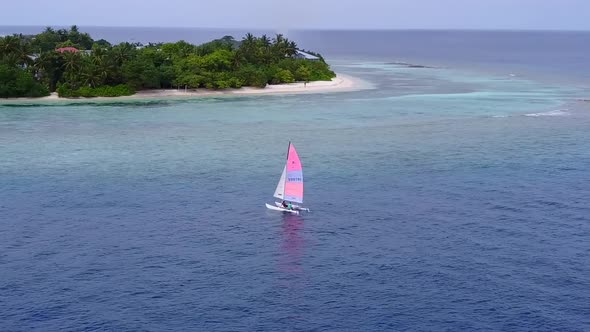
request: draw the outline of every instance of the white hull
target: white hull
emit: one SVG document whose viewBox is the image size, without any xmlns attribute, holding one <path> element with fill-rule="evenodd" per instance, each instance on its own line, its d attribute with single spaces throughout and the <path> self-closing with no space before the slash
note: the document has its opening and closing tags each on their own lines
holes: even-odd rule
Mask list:
<svg viewBox="0 0 590 332">
<path fill-rule="evenodd" d="M 268 209 L 277 211 L 286 212 L 294 214 L 299 214 L 299 211 L 295 210 L 291 210 L 276 206 L 271 205 L 269 204 L 265 204 Z"/>
<path fill-rule="evenodd" d="M 310 212 L 311 211 L 307 208 L 303 208 L 303 207 L 298 205 L 292 204 L 292 208 L 295 210 Z M 278 202 L 275 201 L 275 205 L 278 207 L 283 208 L 282 205 L 282 203 Z"/>
</svg>

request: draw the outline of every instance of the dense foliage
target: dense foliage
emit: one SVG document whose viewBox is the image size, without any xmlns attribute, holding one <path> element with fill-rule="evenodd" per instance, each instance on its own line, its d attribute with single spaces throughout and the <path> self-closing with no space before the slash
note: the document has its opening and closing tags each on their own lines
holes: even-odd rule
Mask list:
<svg viewBox="0 0 590 332">
<path fill-rule="evenodd" d="M 317 62 L 297 58 L 297 45 L 280 34 L 271 39 L 266 36 L 258 37 L 248 34 L 239 42 L 228 36 L 197 46 L 184 42 L 151 44 L 147 45 L 124 43 L 113 45 L 104 40 L 94 41 L 88 34 L 79 32 L 75 25 L 69 29 L 54 30 L 50 28 L 35 36 L 14 35 L 0 38 L 0 97 L 37 96 L 47 95 L 51 91 L 57 91 L 61 97 L 127 96 L 137 90 L 164 88 L 203 88 L 214 89 L 237 88 L 244 86 L 264 87 L 268 84 L 290 83 L 297 81 L 331 80 L 335 75 L 320 55 Z"/>
<path fill-rule="evenodd" d="M 4 64 L 0 64 L 0 97 L 40 97 L 49 95 L 49 91 L 46 87 L 35 80 L 30 72 L 16 67 Z"/>
</svg>

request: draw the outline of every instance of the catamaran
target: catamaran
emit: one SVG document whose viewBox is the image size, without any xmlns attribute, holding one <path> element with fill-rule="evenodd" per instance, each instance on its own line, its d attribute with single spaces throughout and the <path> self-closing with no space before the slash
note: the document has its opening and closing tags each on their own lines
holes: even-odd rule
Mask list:
<svg viewBox="0 0 590 332">
<path fill-rule="evenodd" d="M 303 201 L 303 178 L 302 165 L 294 145 L 289 142 L 287 157 L 287 160 L 282 172 L 280 179 L 275 190 L 274 197 L 282 200 L 282 202 L 277 202 L 273 205 L 265 204 L 268 209 L 296 214 L 298 214 L 302 211 L 308 211 L 310 210 L 299 205 L 292 204 L 293 202 L 301 204 Z M 291 202 L 291 208 L 285 207 L 283 202 Z"/>
</svg>

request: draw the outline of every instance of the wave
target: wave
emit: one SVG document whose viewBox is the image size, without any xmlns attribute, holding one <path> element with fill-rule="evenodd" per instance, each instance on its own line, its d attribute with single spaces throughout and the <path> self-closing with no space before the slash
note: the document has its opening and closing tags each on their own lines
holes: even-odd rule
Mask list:
<svg viewBox="0 0 590 332">
<path fill-rule="evenodd" d="M 375 69 L 380 69 L 384 70 L 393 69 L 407 68 L 416 69 L 441 69 L 444 67 L 436 67 L 432 66 L 413 63 L 404 62 L 400 62 L 394 61 L 396 62 L 362 62 L 350 64 L 338 64 L 338 67 L 358 68 Z"/>
<path fill-rule="evenodd" d="M 435 69 L 436 67 L 429 66 L 425 65 L 411 63 L 403 62 L 390 62 L 385 64 L 390 65 L 394 65 L 401 66 L 409 68 L 424 68 Z"/>
<path fill-rule="evenodd" d="M 404 94 L 393 96 L 374 98 L 371 100 L 389 100 L 410 99 L 414 99 L 418 98 L 422 100 L 429 99 L 458 99 L 463 100 L 467 99 L 474 100 L 489 100 L 493 101 L 500 100 L 506 100 L 510 98 L 536 98 L 534 99 L 543 98 L 550 98 L 552 96 L 542 92 L 519 92 L 497 91 L 472 91 L 447 92 L 431 93 L 416 93 Z"/>
<path fill-rule="evenodd" d="M 555 110 L 544 112 L 534 113 L 524 114 L 524 116 L 533 117 L 553 116 L 566 116 L 570 114 L 567 109 L 557 109 L 559 110 Z"/>
</svg>

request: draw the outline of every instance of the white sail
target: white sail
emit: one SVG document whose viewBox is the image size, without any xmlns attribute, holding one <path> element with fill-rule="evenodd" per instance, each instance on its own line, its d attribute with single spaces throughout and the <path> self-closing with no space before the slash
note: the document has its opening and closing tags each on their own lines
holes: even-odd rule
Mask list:
<svg viewBox="0 0 590 332">
<path fill-rule="evenodd" d="M 281 199 L 284 199 L 285 184 L 286 172 L 286 164 L 276 188 L 274 195 L 274 197 Z"/>
</svg>

